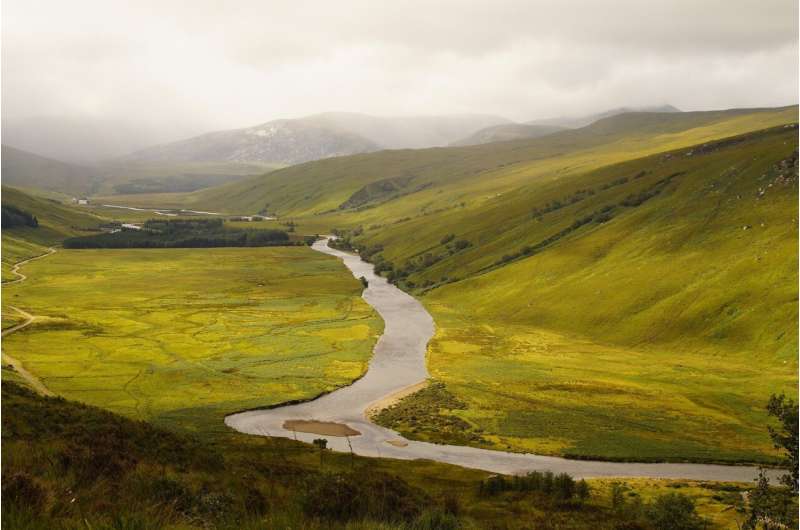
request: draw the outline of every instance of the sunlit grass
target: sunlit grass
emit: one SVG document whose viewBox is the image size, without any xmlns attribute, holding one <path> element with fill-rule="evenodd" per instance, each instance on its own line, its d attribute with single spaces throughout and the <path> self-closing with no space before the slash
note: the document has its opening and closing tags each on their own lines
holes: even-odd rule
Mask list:
<svg viewBox="0 0 800 530">
<path fill-rule="evenodd" d="M 222 428 L 222 415 L 238 410 L 311 397 L 346 384 L 363 374 L 382 323 L 360 297 L 361 286 L 338 261 L 305 248 L 64 251 L 24 267 L 30 280 L 4 288 L 4 305 L 13 304 L 49 319 L 5 338 L 4 351 L 19 359 L 54 392 L 134 417 L 161 422 Z"/>
</svg>

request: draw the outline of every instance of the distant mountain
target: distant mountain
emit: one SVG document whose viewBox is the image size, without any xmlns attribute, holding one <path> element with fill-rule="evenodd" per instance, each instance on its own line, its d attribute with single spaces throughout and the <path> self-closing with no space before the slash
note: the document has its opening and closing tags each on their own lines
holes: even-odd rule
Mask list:
<svg viewBox="0 0 800 530">
<path fill-rule="evenodd" d="M 621 107 L 612 109 L 599 113 L 583 116 L 564 117 L 534 120 L 525 123 L 532 125 L 543 125 L 558 126 L 566 128 L 579 128 L 584 127 L 602 119 L 622 114 L 636 112 L 663 113 L 678 113 L 683 111 L 673 106 L 668 104 L 667 105 L 639 107 Z"/>
<path fill-rule="evenodd" d="M 35 188 L 52 191 L 57 191 L 74 195 L 84 195 L 92 193 L 98 184 L 96 170 L 92 168 L 68 163 L 45 157 L 6 145 L 2 145 L 2 184 L 26 188 Z"/>
<path fill-rule="evenodd" d="M 142 162 L 215 162 L 221 161 L 274 163 L 289 165 L 311 160 L 380 150 L 379 145 L 356 134 L 318 125 L 306 120 L 277 120 L 253 127 L 207 133 L 196 137 L 143 149 L 124 158 L 129 161 Z"/>
<path fill-rule="evenodd" d="M 449 145 L 456 146 L 465 146 L 524 139 L 531 139 L 540 137 L 566 130 L 568 128 L 555 125 L 536 125 L 511 123 L 492 126 L 480 130 L 467 137 L 452 143 Z"/>
<path fill-rule="evenodd" d="M 340 130 L 349 131 L 369 139 L 387 149 L 421 148 L 445 146 L 485 128 L 502 124 L 513 124 L 510 120 L 499 116 L 476 114 L 436 116 L 396 117 L 379 117 L 354 113 L 322 113 L 305 119 Z"/>
<path fill-rule="evenodd" d="M 670 105 L 648 107 L 622 107 L 591 115 L 575 117 L 565 117 L 530 121 L 525 123 L 505 123 L 489 126 L 451 143 L 452 146 L 462 146 L 477 145 L 497 142 L 537 138 L 565 130 L 585 127 L 603 119 L 623 114 L 639 112 L 656 113 L 680 113 L 680 110 Z"/>
<path fill-rule="evenodd" d="M 290 165 L 320 159 L 390 149 L 443 146 L 488 126 L 509 122 L 502 117 L 479 115 L 432 116 L 388 118 L 351 113 L 326 113 L 293 120 L 278 120 L 247 128 L 214 132 L 184 140 L 143 149 L 128 156 L 123 160 L 138 162 L 215 162 L 264 163 Z"/>
</svg>

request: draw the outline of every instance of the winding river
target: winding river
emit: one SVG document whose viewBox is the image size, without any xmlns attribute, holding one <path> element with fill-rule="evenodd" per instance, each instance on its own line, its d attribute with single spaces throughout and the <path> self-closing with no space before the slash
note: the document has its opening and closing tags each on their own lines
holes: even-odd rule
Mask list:
<svg viewBox="0 0 800 530">
<path fill-rule="evenodd" d="M 353 384 L 308 402 L 229 415 L 225 420 L 226 425 L 240 432 L 256 435 L 292 438 L 307 442 L 317 438 L 326 438 L 331 449 L 343 452 L 350 450 L 364 456 L 404 459 L 426 459 L 499 473 L 523 473 L 535 470 L 565 472 L 578 478 L 603 477 L 638 477 L 749 482 L 757 477 L 756 467 L 682 463 L 625 463 L 569 459 L 531 454 L 525 454 L 407 440 L 394 431 L 371 423 L 364 412 L 381 399 L 424 381 L 428 376 L 425 359 L 427 345 L 434 333 L 434 321 L 420 302 L 374 273 L 372 265 L 361 260 L 358 256 L 328 247 L 328 239 L 321 239 L 313 245 L 312 249 L 340 258 L 355 277 L 365 277 L 369 284 L 362 296 L 383 318 L 386 328 L 377 343 L 367 373 Z M 308 420 L 344 424 L 360 433 L 347 438 L 298 432 L 284 428 L 285 421 Z"/>
</svg>

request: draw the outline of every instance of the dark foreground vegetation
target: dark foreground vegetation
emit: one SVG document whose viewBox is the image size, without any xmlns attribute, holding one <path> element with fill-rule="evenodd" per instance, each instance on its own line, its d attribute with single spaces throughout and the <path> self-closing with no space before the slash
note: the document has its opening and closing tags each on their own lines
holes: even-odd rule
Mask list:
<svg viewBox="0 0 800 530">
<path fill-rule="evenodd" d="M 588 483 L 563 474 L 535 473 L 519 477 L 493 475 L 427 462 L 400 462 L 339 454 L 287 440 L 251 437 L 229 432 L 213 433 L 202 440 L 127 419 L 106 411 L 57 398 L 44 398 L 19 385 L 7 381 L 2 383 L 2 527 L 18 529 L 282 528 L 305 529 L 470 529 L 573 528 L 683 530 L 707 528 L 709 523 L 698 515 L 692 498 L 675 492 L 643 502 L 622 486 L 615 485 L 609 492 L 593 491 Z M 780 487 L 770 487 L 764 479 L 750 494 L 750 504 L 740 507 L 747 528 L 782 528 L 796 520 L 796 475 L 787 477 Z M 774 431 L 776 443 L 794 444 L 797 439 L 785 422 Z M 777 397 L 773 409 L 785 421 L 797 405 Z"/>
<path fill-rule="evenodd" d="M 124 228 L 118 231 L 88 236 L 68 238 L 63 242 L 64 248 L 75 249 L 104 248 L 192 248 L 285 246 L 305 243 L 291 241 L 287 232 L 281 230 L 267 229 L 250 230 L 226 228 L 222 219 L 179 219 L 177 220 L 148 220 L 140 229 Z"/>
</svg>

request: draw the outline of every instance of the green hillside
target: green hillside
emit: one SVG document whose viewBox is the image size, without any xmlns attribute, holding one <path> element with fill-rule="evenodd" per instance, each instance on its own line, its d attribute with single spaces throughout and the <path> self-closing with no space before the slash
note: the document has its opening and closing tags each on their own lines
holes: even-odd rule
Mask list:
<svg viewBox="0 0 800 530">
<path fill-rule="evenodd" d="M 91 231 L 95 231 L 105 220 L 83 209 L 66 204 L 56 200 L 37 196 L 8 186 L 2 186 L 2 204 L 16 207 L 37 217 L 39 226 L 37 228 L 19 227 L 9 229 L 3 228 L 3 234 L 12 236 L 19 239 L 24 239 L 37 244 L 50 245 L 59 242 L 67 237 Z"/>
<path fill-rule="evenodd" d="M 2 278 L 4 282 L 18 278 L 11 271 L 13 264 L 25 259 L 39 255 L 46 251 L 46 247 L 58 244 L 67 237 L 94 232 L 105 220 L 90 213 L 52 199 L 33 195 L 11 187 L 2 186 L 2 205 L 16 208 L 35 216 L 39 222 L 36 228 L 28 226 L 2 227 Z"/>
<path fill-rule="evenodd" d="M 485 145 L 417 150 L 398 150 L 336 158 L 296 165 L 256 178 L 169 199 L 184 205 L 241 213 L 267 210 L 283 217 L 313 216 L 321 225 L 336 226 L 346 223 L 380 224 L 440 208 L 464 207 L 471 209 L 478 207 L 498 193 L 509 192 L 532 180 L 562 178 L 621 161 L 797 120 L 797 106 L 778 109 L 742 110 L 681 113 L 631 113 L 603 119 L 585 128 L 563 132 L 536 139 Z M 367 186 L 376 184 L 385 189 L 383 194 L 373 196 L 369 202 L 348 205 L 349 200 Z M 379 209 L 369 208 L 388 201 L 392 202 Z"/>
<path fill-rule="evenodd" d="M 770 393 L 795 389 L 797 378 L 797 106 L 786 108 L 683 113 L 629 113 L 600 120 L 590 126 L 537 139 L 466 147 L 389 151 L 324 160 L 286 168 L 254 179 L 188 194 L 142 195 L 136 204 L 121 196 L 122 204 L 176 206 L 234 213 L 277 212 L 280 223 L 295 222 L 298 233 L 327 233 L 336 229 L 399 286 L 419 296 L 434 316 L 438 331 L 429 349 L 429 369 L 439 384 L 436 392 L 411 397 L 403 406 L 417 410 L 412 416 L 390 415 L 382 420 L 412 437 L 434 440 L 452 439 L 444 427 L 458 425 L 462 443 L 543 453 L 636 460 L 773 461 L 762 405 Z"/>
<path fill-rule="evenodd" d="M 321 161 L 288 168 L 248 181 L 191 194 L 187 200 L 204 208 L 234 211 L 269 211 L 296 222 L 300 232 L 319 233 L 343 228 L 350 242 L 402 287 L 421 296 L 437 322 L 437 334 L 429 349 L 429 369 L 455 399 L 424 406 L 430 395 L 409 399 L 427 413 L 391 424 L 412 437 L 443 440 L 441 416 L 462 418 L 470 433 L 464 443 L 548 453 L 623 459 L 769 461 L 773 456 L 760 406 L 769 394 L 796 386 L 797 215 L 796 138 L 797 107 L 686 113 L 631 113 L 600 120 L 591 126 L 538 139 L 472 147 L 383 152 Z"/>
<path fill-rule="evenodd" d="M 431 285 L 422 297 L 438 325 L 429 353 L 429 369 L 466 406 L 443 412 L 463 418 L 483 439 L 479 444 L 540 452 L 611 458 L 761 460 L 772 456 L 771 443 L 761 427 L 766 419 L 758 407 L 773 391 L 794 392 L 797 382 L 797 128 L 761 132 L 727 142 L 645 158 L 596 171 L 558 187 L 541 186 L 536 193 L 519 193 L 518 201 L 528 201 L 528 215 L 510 219 L 512 208 L 500 208 L 488 214 L 501 232 L 490 237 L 463 230 L 445 214 L 431 226 L 450 229 L 474 245 L 451 256 L 443 244 L 428 250 L 434 258 L 408 260 L 415 264 L 447 257 L 410 275 L 405 285 Z M 371 239 L 366 231 L 361 244 L 394 248 L 393 241 L 417 240 L 425 234 L 423 226 L 409 224 L 404 233 Z M 434 439 L 441 435 L 436 410 L 416 425 L 392 424 L 411 435 Z M 541 214 L 533 213 L 559 198 L 566 206 Z M 395 263 L 406 262 L 394 253 Z"/>
</svg>

